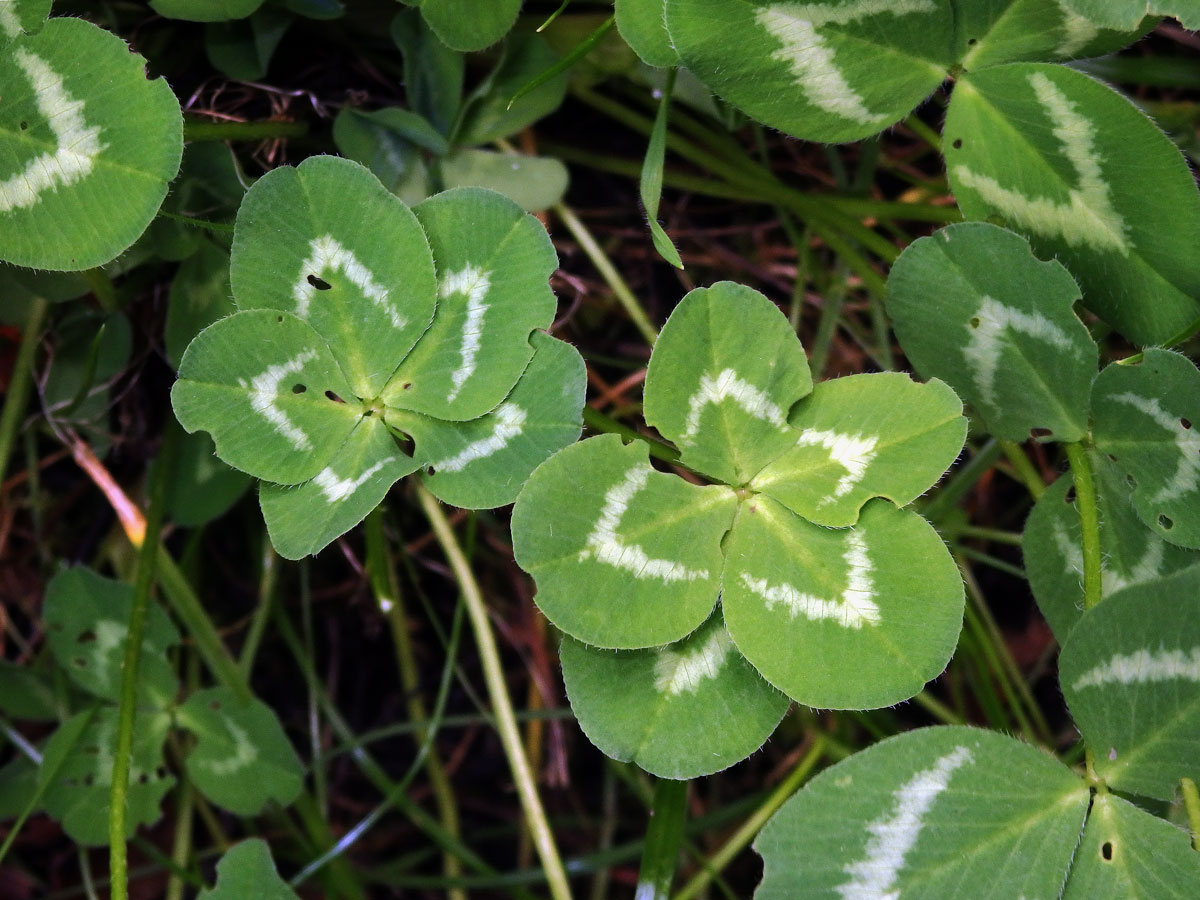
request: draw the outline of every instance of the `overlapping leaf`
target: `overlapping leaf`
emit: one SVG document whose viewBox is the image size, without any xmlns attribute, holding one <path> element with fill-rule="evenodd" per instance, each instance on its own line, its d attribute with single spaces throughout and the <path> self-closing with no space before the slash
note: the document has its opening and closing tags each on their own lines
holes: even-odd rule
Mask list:
<svg viewBox="0 0 1200 900">
<path fill-rule="evenodd" d="M 217 883 L 214 889 L 201 891 L 198 900 L 242 900 L 251 896 L 259 900 L 298 900 L 297 896 L 279 876 L 274 864 L 269 848 L 265 841 L 255 838 L 242 841 L 230 848 L 217 864 Z"/>
<path fill-rule="evenodd" d="M 1164 540 L 1187 548 L 1200 548 L 1200 372 L 1187 357 L 1166 350 L 1147 349 L 1142 362 L 1136 365 L 1110 365 L 1097 377 L 1092 396 L 1095 444 L 1129 477 L 1133 504 L 1143 522 Z"/>
<path fill-rule="evenodd" d="M 42 27 L 51 9 L 51 0 L 0 0 L 0 45 L 17 38 L 23 33 L 34 33 Z"/>
<path fill-rule="evenodd" d="M 1114 28 L 1130 28 L 1149 13 L 1158 16 L 1172 16 L 1178 18 L 1185 28 L 1194 29 L 1200 28 L 1200 5 L 1194 0 L 1061 0 L 1064 6 L 1096 23 Z"/>
<path fill-rule="evenodd" d="M 151 0 L 151 6 L 156 12 L 165 17 L 200 22 L 219 22 L 235 19 L 240 19 L 250 15 L 262 4 L 264 0 Z"/>
<path fill-rule="evenodd" d="M 474 51 L 483 49 L 495 43 L 509 31 L 515 23 L 520 10 L 522 0 L 491 0 L 485 3 L 479 3 L 474 0 L 422 0 L 420 7 L 421 14 L 430 27 L 447 46 L 459 51 Z"/>
<path fill-rule="evenodd" d="M 1200 566 L 1193 566 L 1169 576 L 1125 588 L 1084 614 L 1061 652 L 1059 666 L 1063 692 L 1082 735 L 1095 752 L 1095 773 L 1116 789 L 1166 799 L 1173 797 L 1180 777 L 1200 778 L 1200 758 L 1195 751 L 1200 742 Z"/>
<path fill-rule="evenodd" d="M 666 0 L 615 0 L 616 25 L 622 37 L 647 65 L 659 67 L 670 67 L 678 64 L 679 59 L 666 28 L 665 16 Z"/>
<path fill-rule="evenodd" d="M 994 435 L 1021 442 L 1031 434 L 1061 441 L 1078 441 L 1087 433 L 1090 392 L 1099 352 L 1087 329 L 1071 309 L 1080 292 L 1070 274 L 1056 261 L 1040 262 L 1022 237 L 990 224 L 964 223 L 943 229 L 910 245 L 895 263 L 889 276 L 887 307 L 905 354 L 921 375 L 945 379 L 979 414 Z"/>
<path fill-rule="evenodd" d="M 34 35 L 17 33 L 38 20 L 39 5 L 5 3 L 0 9 L 0 32 L 5 35 L 0 67 L 0 258 L 20 265 L 55 270 L 80 270 L 106 263 L 132 244 L 149 225 L 178 169 L 182 151 L 182 122 L 176 97 L 164 80 L 147 81 L 142 62 L 120 39 L 79 18 L 53 19 Z"/>
<path fill-rule="evenodd" d="M 1084 74 L 1064 67 L 1019 63 L 974 71 L 957 82 L 943 134 L 949 179 L 963 213 L 970 218 L 997 217 L 1029 237 L 1038 255 L 1059 258 L 1079 281 L 1086 305 L 1128 338 L 1143 345 L 1168 341 L 1200 317 L 1200 264 L 1192 250 L 1200 241 L 1200 194 L 1181 154 L 1152 122 L 1124 98 Z M 1136 171 L 1137 178 L 1122 177 Z"/>
</svg>

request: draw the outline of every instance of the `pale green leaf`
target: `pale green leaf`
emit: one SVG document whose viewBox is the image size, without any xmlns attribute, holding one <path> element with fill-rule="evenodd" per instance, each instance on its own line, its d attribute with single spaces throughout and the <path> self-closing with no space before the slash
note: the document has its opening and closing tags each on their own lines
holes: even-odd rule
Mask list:
<svg viewBox="0 0 1200 900">
<path fill-rule="evenodd" d="M 1095 22 L 1114 28 L 1130 28 L 1149 12 L 1159 16 L 1172 16 L 1178 18 L 1185 28 L 1193 30 L 1200 28 L 1200 4 L 1195 0 L 1062 0 L 1064 5 Z"/>
<path fill-rule="evenodd" d="M 216 22 L 244 18 L 252 13 L 262 5 L 263 0 L 151 0 L 150 5 L 157 13 L 167 18 L 201 22 Z"/>
<path fill-rule="evenodd" d="M 449 48 L 430 29 L 416 9 L 399 11 L 392 22 L 390 32 L 392 39 L 403 55 L 405 93 L 410 107 L 433 124 L 444 136 L 449 134 L 457 117 L 462 98 L 465 62 L 462 54 Z"/>
<path fill-rule="evenodd" d="M 273 711 L 259 700 L 240 703 L 229 689 L 219 687 L 195 692 L 176 712 L 178 724 L 196 735 L 196 745 L 185 761 L 190 781 L 212 802 L 238 815 L 251 816 L 259 814 L 271 800 L 285 807 L 297 798 L 302 788 L 303 768 Z"/>
<path fill-rule="evenodd" d="M 520 10 L 522 0 L 491 0 L 481 3 L 476 0 L 424 0 L 420 5 L 421 13 L 428 25 L 446 45 L 460 52 L 481 50 L 495 43 L 509 31 L 515 23 Z"/>
<path fill-rule="evenodd" d="M 287 10 L 265 5 L 247 18 L 228 21 L 210 22 L 205 28 L 205 49 L 208 60 L 218 71 L 236 80 L 260 80 L 266 75 L 272 58 L 286 32 L 296 20 Z"/>
<path fill-rule="evenodd" d="M 34 33 L 42 27 L 51 9 L 51 0 L 0 0 L 0 45 L 19 37 L 21 33 Z"/>
<path fill-rule="evenodd" d="M 84 712 L 66 721 L 45 745 L 42 762 L 42 773 L 55 772 L 53 779 L 47 784 L 42 800 L 45 811 L 62 825 L 64 830 L 76 843 L 86 846 L 100 846 L 109 844 L 108 821 L 113 770 L 117 741 L 118 709 L 113 706 L 100 708 L 93 714 Z M 168 713 L 139 711 L 134 721 L 126 806 L 126 836 L 130 838 L 138 826 L 151 824 L 159 818 L 162 798 L 176 781 L 164 769 L 162 748 L 172 721 Z"/>
<path fill-rule="evenodd" d="M 992 434 L 1021 443 L 1032 434 L 1059 441 L 1079 441 L 1087 432 L 1091 384 L 1096 374 L 1098 350 L 1086 327 L 1071 309 L 1080 292 L 1070 274 L 1057 261 L 1038 261 L 1024 238 L 988 223 L 964 223 L 950 226 L 911 244 L 894 264 L 888 282 L 887 308 L 904 353 L 923 377 L 943 379 L 978 412 Z"/>
<path fill-rule="evenodd" d="M 1183 156 L 1147 117 L 1122 96 L 1085 75 L 1065 67 L 1019 63 L 976 71 L 957 81 L 944 130 L 944 149 L 951 186 L 966 217 L 980 219 L 994 216 L 1029 237 L 1038 256 L 1059 258 L 1079 281 L 1086 306 L 1131 340 L 1144 345 L 1168 341 L 1200 317 L 1200 260 L 1193 251 L 1200 242 L 1200 196 Z"/>
<path fill-rule="evenodd" d="M 37 721 L 51 721 L 59 718 L 54 687 L 45 668 L 0 660 L 0 711 L 15 719 Z"/>
<path fill-rule="evenodd" d="M 107 263 L 132 244 L 149 225 L 179 167 L 182 150 L 182 122 L 176 98 L 164 80 L 146 80 L 143 61 L 122 40 L 79 18 L 56 18 L 35 34 L 14 38 L 0 55 L 0 258 L 24 266 L 56 270 L 81 270 Z M 0 31 L 9 29 L 0 18 Z"/>
<path fill-rule="evenodd" d="M 762 469 L 748 484 L 751 489 L 768 495 L 815 524 L 842 528 L 855 522 L 864 503 L 875 497 L 886 497 L 899 506 L 907 505 L 934 484 L 960 453 L 967 432 L 961 402 L 951 389 L 937 379 L 922 385 L 903 373 L 872 373 L 824 381 L 797 408 L 790 418 L 789 449 Z"/>
<path fill-rule="evenodd" d="M 756 839 L 754 847 L 763 858 L 765 874 L 755 900 L 875 900 L 902 898 L 934 900 L 1008 900 L 1058 897 L 1089 805 L 1087 783 L 1045 753 L 1001 734 L 971 728 L 943 727 L 907 732 L 880 742 L 819 774 L 779 810 Z"/>
<path fill-rule="evenodd" d="M 369 401 L 378 396 L 399 362 L 427 329 L 437 301 L 433 262 L 424 233 L 412 212 L 363 167 L 344 158 L 311 156 L 297 168 L 279 167 L 260 179 L 247 194 L 239 210 L 231 264 L 231 277 L 235 301 L 240 309 L 270 308 L 289 312 L 308 322 L 326 341 L 359 399 Z"/>
<path fill-rule="evenodd" d="M 676 70 L 672 69 L 667 73 L 664 85 L 658 98 L 659 106 L 646 150 L 640 177 L 639 193 L 649 226 L 653 243 L 660 256 L 676 268 L 683 269 L 683 264 L 677 249 L 658 220 L 658 213 L 660 205 L 669 114 L 676 77 Z"/>
<path fill-rule="evenodd" d="M 228 850 L 217 864 L 217 883 L 215 888 L 201 891 L 197 900 L 245 900 L 252 897 L 256 900 L 298 900 L 297 896 L 278 875 L 267 842 L 254 838 L 239 842 Z"/>
<path fill-rule="evenodd" d="M 869 136 L 905 117 L 944 81 L 952 62 L 953 17 L 949 0 L 822 0 L 765 2 L 758 0 L 666 0 L 666 26 L 682 63 L 724 99 L 766 124 L 807 140 L 850 141 Z"/>
<path fill-rule="evenodd" d="M 254 476 L 287 485 L 308 480 L 325 468 L 364 414 L 323 339 L 305 322 L 289 314 L 255 309 L 222 319 L 199 334 L 185 352 L 171 397 L 176 416 L 186 431 L 208 430 L 223 461 Z"/>
<path fill-rule="evenodd" d="M 536 211 L 548 208 L 561 200 L 567 188 L 569 176 L 566 167 L 560 160 L 550 157 L 532 156 L 478 149 L 462 149 L 452 153 L 440 161 L 442 180 L 447 189 L 468 187 L 485 188 L 503 194 L 525 210 Z"/>
<path fill-rule="evenodd" d="M 581 729 L 604 753 L 621 761 L 631 761 L 658 777 L 686 779 L 708 775 L 733 765 L 759 749 L 777 726 L 790 701 L 763 680 L 732 643 L 718 613 L 683 641 L 658 649 L 615 651 L 595 648 L 566 637 L 560 647 L 565 687 Z"/>
<path fill-rule="evenodd" d="M 770 301 L 749 287 L 721 281 L 714 286 L 691 291 L 676 308 L 662 330 L 649 365 L 644 393 L 646 421 L 679 447 L 683 464 L 731 485 L 742 485 L 796 442 L 797 434 L 787 426 L 787 415 L 794 403 L 812 389 L 811 374 L 802 348 L 785 316 Z"/>
<path fill-rule="evenodd" d="M 1074 857 L 1063 900 L 1193 900 L 1200 881 L 1200 854 L 1191 847 L 1186 832 L 1110 793 L 1098 793 L 1094 799 L 1080 843 Z"/>
<path fill-rule="evenodd" d="M 815 707 L 864 709 L 890 705 L 909 698 L 943 671 L 956 645 L 963 614 L 963 589 L 958 570 L 940 537 L 922 517 L 881 500 L 867 504 L 853 528 L 835 530 L 814 525 L 764 495 L 747 499 L 740 507 L 727 546 L 722 592 L 725 621 L 735 644 L 768 681 L 801 703 Z"/>
<path fill-rule="evenodd" d="M 557 265 L 557 256 L 543 226 L 510 200 L 493 192 L 476 189 L 446 191 L 422 203 L 416 211 L 428 237 L 438 268 L 437 309 L 432 325 L 397 370 L 381 397 L 387 405 L 452 420 L 471 420 L 491 410 L 509 393 L 534 353 L 528 339 L 534 329 L 549 327 L 557 304 L 547 281 Z"/>
<path fill-rule="evenodd" d="M 717 601 L 723 558 L 720 540 L 731 525 L 737 499 L 731 490 L 721 486 L 700 487 L 652 469 L 643 443 L 625 446 L 617 436 L 608 435 L 586 440 L 560 451 L 534 471 L 514 507 L 512 526 L 515 557 L 520 566 L 536 578 L 538 590 L 535 600 L 550 620 L 573 637 L 598 646 L 633 649 L 659 645 L 683 638 L 707 619 Z"/>
<path fill-rule="evenodd" d="M 514 34 L 504 45 L 502 58 L 496 68 L 473 93 L 468 100 L 461 123 L 455 134 L 455 143 L 460 146 L 485 144 L 512 135 L 555 111 L 563 101 L 567 85 L 566 72 L 560 73 L 519 96 L 523 88 L 559 61 L 559 57 L 538 34 Z"/>
<path fill-rule="evenodd" d="M 665 16 L 666 0 L 615 0 L 616 25 L 622 37 L 646 64 L 661 68 L 677 66 L 679 59 L 666 29 Z"/>
<path fill-rule="evenodd" d="M 1172 575 L 1123 589 L 1084 614 L 1060 654 L 1059 671 L 1063 693 L 1083 738 L 1094 753 L 1094 769 L 1114 789 L 1166 799 L 1173 797 L 1180 777 L 1200 778 L 1200 658 L 1200 566 L 1193 566 Z"/>
<path fill-rule="evenodd" d="M 221 516 L 245 493 L 252 480 L 246 474 L 230 467 L 217 457 L 212 439 L 206 434 L 199 432 L 182 436 L 177 447 L 171 475 L 167 482 L 166 516 L 172 523 L 186 527 L 196 527 L 207 523 Z M 153 468 L 159 465 L 157 456 L 147 477 L 153 479 Z"/>
<path fill-rule="evenodd" d="M 406 204 L 415 205 L 433 193 L 432 182 L 421 148 L 408 134 L 415 129 L 409 127 L 420 117 L 407 110 L 391 108 L 368 112 L 346 107 L 336 115 L 333 127 L 334 141 L 340 153 L 370 169 L 386 188 Z M 440 141 L 444 144 L 444 138 L 434 131 Z"/>
<path fill-rule="evenodd" d="M 82 566 L 60 572 L 48 584 L 43 611 L 51 652 L 59 665 L 77 685 L 95 696 L 114 701 L 120 700 L 123 664 L 134 591 L 131 586 L 102 577 Z M 177 679 L 167 656 L 167 648 L 179 642 L 179 632 L 160 607 L 152 603 L 148 608 L 145 634 L 138 673 L 138 702 L 162 709 L 172 702 L 177 690 Z"/>
<path fill-rule="evenodd" d="M 1136 365 L 1109 365 L 1097 378 L 1093 392 L 1094 435 L 1097 448 L 1106 454 L 1131 478 L 1133 504 L 1143 522 L 1167 542 L 1190 548 L 1200 548 L 1200 372 L 1187 357 L 1166 350 L 1147 349 L 1143 361 Z"/>
<path fill-rule="evenodd" d="M 539 331 L 531 338 L 536 353 L 511 393 L 490 413 L 468 422 L 448 422 L 402 411 L 388 411 L 388 422 L 415 439 L 415 454 L 424 469 L 422 480 L 445 503 L 464 508 L 492 508 L 512 503 L 533 469 L 556 451 L 578 440 L 582 427 L 581 413 L 586 387 L 585 363 L 573 346 Z"/>
<path fill-rule="evenodd" d="M 234 312 L 229 275 L 229 252 L 208 239 L 202 238 L 196 251 L 181 264 L 171 285 L 164 336 L 164 344 L 168 360 L 177 368 L 189 342 L 205 327 Z"/>
<path fill-rule="evenodd" d="M 313 478 L 303 484 L 290 486 L 262 482 L 259 496 L 263 514 L 273 546 L 282 557 L 295 560 L 316 553 L 361 521 L 383 498 L 394 483 L 417 467 L 418 461 L 402 449 L 376 413 L 360 419 L 342 446 Z"/>
<path fill-rule="evenodd" d="M 1060 644 L 1064 644 L 1082 613 L 1084 600 L 1081 522 L 1070 475 L 1059 478 L 1036 503 L 1027 520 L 1022 539 L 1024 567 L 1037 603 Z M 1200 554 L 1166 542 L 1145 527 L 1132 506 L 1127 479 L 1105 455 L 1089 451 L 1096 487 L 1102 558 L 1102 598 L 1133 584 L 1141 584 L 1200 562 Z"/>
</svg>

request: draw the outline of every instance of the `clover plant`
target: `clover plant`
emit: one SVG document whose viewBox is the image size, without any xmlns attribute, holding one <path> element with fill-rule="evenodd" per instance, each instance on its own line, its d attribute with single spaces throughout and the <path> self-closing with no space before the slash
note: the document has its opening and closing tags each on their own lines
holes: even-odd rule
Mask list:
<svg viewBox="0 0 1200 900">
<path fill-rule="evenodd" d="M 410 210 L 365 169 L 349 160 L 315 156 L 296 168 L 278 167 L 253 185 L 239 210 L 230 273 L 236 312 L 203 330 L 184 353 L 172 395 L 176 415 L 187 431 L 208 430 L 222 461 L 261 480 L 260 501 L 273 544 L 288 559 L 315 553 L 367 516 L 399 478 L 417 471 L 433 493 L 455 505 L 482 508 L 510 503 L 528 472 L 548 454 L 579 437 L 583 386 L 582 362 L 574 348 L 543 333 L 554 313 L 554 297 L 546 282 L 557 261 L 542 225 L 502 196 L 475 188 L 444 192 Z"/>
<path fill-rule="evenodd" d="M 690 292 L 671 315 L 651 356 L 645 387 L 645 418 L 679 449 L 679 463 L 714 484 L 699 485 L 651 467 L 644 444 L 625 445 L 615 436 L 595 437 L 562 451 L 538 468 L 522 491 L 512 515 L 515 559 L 538 583 L 537 604 L 568 636 L 563 649 L 564 679 L 581 726 L 604 751 L 667 777 L 684 778 L 719 770 L 754 752 L 774 729 L 790 697 L 812 706 L 860 709 L 888 705 L 910 697 L 941 671 L 953 651 L 961 623 L 963 594 L 958 573 L 938 534 L 906 506 L 936 482 L 962 449 L 966 425 L 957 396 L 939 380 L 922 385 L 899 373 L 852 376 L 813 386 L 804 352 L 787 320 L 761 294 L 730 282 Z"/>
</svg>

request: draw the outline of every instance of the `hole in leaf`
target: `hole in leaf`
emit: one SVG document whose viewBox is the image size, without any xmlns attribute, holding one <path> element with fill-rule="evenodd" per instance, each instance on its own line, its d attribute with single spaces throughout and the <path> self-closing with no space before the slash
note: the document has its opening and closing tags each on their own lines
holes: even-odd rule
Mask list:
<svg viewBox="0 0 1200 900">
<path fill-rule="evenodd" d="M 1190 430 L 1192 427 L 1192 422 L 1185 417 L 1180 418 L 1180 425 L 1186 430 Z"/>
<path fill-rule="evenodd" d="M 1052 433 L 1051 429 L 1039 427 L 1035 427 L 1030 430 L 1030 436 L 1035 439 L 1041 439 L 1039 438 L 1049 437 Z"/>
<path fill-rule="evenodd" d="M 209 708 L 215 711 L 221 709 L 221 704 L 219 700 L 214 700 L 209 703 Z"/>
<path fill-rule="evenodd" d="M 95 781 L 95 777 L 93 773 L 89 773 L 84 777 L 83 782 L 84 786 L 88 786 L 89 787 L 93 785 Z"/>
<path fill-rule="evenodd" d="M 330 400 L 337 403 L 343 403 L 344 401 L 330 389 L 325 392 L 325 397 Z"/>
<path fill-rule="evenodd" d="M 292 388 L 292 394 L 304 394 L 307 390 L 307 386 L 303 384 L 295 384 Z"/>
<path fill-rule="evenodd" d="M 155 777 L 160 780 L 166 777 L 167 773 L 166 768 L 160 765 L 155 771 Z"/>
<path fill-rule="evenodd" d="M 432 476 L 436 475 L 436 468 L 433 466 L 429 466 L 426 470 L 427 475 Z"/>
<path fill-rule="evenodd" d="M 77 643 L 84 644 L 91 643 L 96 640 L 96 635 L 93 629 L 89 629 L 81 633 L 77 638 Z"/>
<path fill-rule="evenodd" d="M 960 137 L 959 139 L 955 139 L 952 143 L 952 147 L 955 149 L 961 149 L 963 145 L 963 141 Z"/>
<path fill-rule="evenodd" d="M 406 383 L 402 385 L 402 390 L 409 390 L 413 387 L 411 381 Z"/>
<path fill-rule="evenodd" d="M 284 319 L 285 318 L 281 315 L 277 317 L 276 322 L 279 324 L 283 323 Z"/>
<path fill-rule="evenodd" d="M 1158 525 L 1165 530 L 1169 530 L 1173 528 L 1174 522 L 1170 517 L 1164 514 L 1160 514 L 1158 517 Z"/>
<path fill-rule="evenodd" d="M 1106 861 L 1111 861 L 1113 856 L 1113 848 L 1111 842 L 1105 842 L 1101 848 L 1101 852 L 1102 858 Z"/>
<path fill-rule="evenodd" d="M 1069 505 L 1074 503 L 1076 498 L 1076 491 L 1074 486 L 1071 486 L 1067 491 L 1064 498 L 1065 502 Z"/>
<path fill-rule="evenodd" d="M 85 658 L 80 657 L 73 659 L 73 664 L 78 667 L 82 668 L 86 668 L 88 664 Z"/>
<path fill-rule="evenodd" d="M 1107 457 L 1110 461 L 1115 462 L 1117 461 L 1117 457 L 1113 454 L 1109 453 L 1111 454 L 1107 454 Z"/>
<path fill-rule="evenodd" d="M 322 291 L 330 290 L 332 285 L 313 274 L 307 276 L 307 282 L 316 289 Z"/>
<path fill-rule="evenodd" d="M 981 323 L 980 317 L 973 317 L 969 320 L 969 324 L 971 328 L 975 329 L 979 327 Z"/>
<path fill-rule="evenodd" d="M 368 409 L 363 412 L 363 417 L 370 417 L 374 415 L 374 409 Z"/>
<path fill-rule="evenodd" d="M 28 129 L 29 125 L 28 121 L 20 121 L 18 126 L 19 130 L 23 131 Z"/>
<path fill-rule="evenodd" d="M 137 777 L 137 784 L 146 784 L 149 780 L 149 775 L 145 772 L 141 772 Z"/>
<path fill-rule="evenodd" d="M 1137 482 L 1134 476 L 1127 474 L 1125 479 L 1127 484 L 1130 488 L 1134 488 L 1137 486 Z"/>
</svg>

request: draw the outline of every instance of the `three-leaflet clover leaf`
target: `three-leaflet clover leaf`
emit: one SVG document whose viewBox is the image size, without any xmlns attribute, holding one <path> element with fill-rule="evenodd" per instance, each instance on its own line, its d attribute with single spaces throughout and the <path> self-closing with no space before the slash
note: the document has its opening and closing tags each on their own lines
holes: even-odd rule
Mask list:
<svg viewBox="0 0 1200 900">
<path fill-rule="evenodd" d="M 217 864 L 217 883 L 214 889 L 201 891 L 197 900 L 242 900 L 251 896 L 258 900 L 298 900 L 297 896 L 278 874 L 267 843 L 261 839 L 254 838 L 242 841 L 230 848 Z"/>
<path fill-rule="evenodd" d="M 84 270 L 110 261 L 140 237 L 156 213 L 179 167 L 182 151 L 182 121 L 177 100 L 165 80 L 146 80 L 143 61 L 119 38 L 79 18 L 54 18 L 34 33 L 49 4 L 3 2 L 0 11 L 0 258 L 22 266 L 58 270 Z"/>
<path fill-rule="evenodd" d="M 436 195 L 411 211 L 364 168 L 348 160 L 317 156 L 294 168 L 278 168 L 254 184 L 238 213 L 230 277 L 237 312 L 202 331 L 185 352 L 172 395 L 176 415 L 187 431 L 208 430 L 222 460 L 261 479 L 260 502 L 273 544 L 288 559 L 315 553 L 363 519 L 398 479 L 418 469 L 432 491 L 447 501 L 478 508 L 511 502 L 528 473 L 549 454 L 579 437 L 584 381 L 582 361 L 573 347 L 540 332 L 552 319 L 556 303 L 547 282 L 558 261 L 543 227 L 512 202 L 490 191 L 463 188 Z"/>
<path fill-rule="evenodd" d="M 624 446 L 616 436 L 595 437 L 560 452 L 536 470 L 518 499 L 512 520 L 517 562 L 537 579 L 539 608 L 572 638 L 595 647 L 640 650 L 688 639 L 684 644 L 649 653 L 621 654 L 607 662 L 571 645 L 563 664 L 582 721 L 594 723 L 602 747 L 685 777 L 652 749 L 658 732 L 613 724 L 599 690 L 581 689 L 589 677 L 616 680 L 623 666 L 632 674 L 655 666 L 668 653 L 715 680 L 746 679 L 742 656 L 774 687 L 811 706 L 846 708 L 881 706 L 910 697 L 943 668 L 956 642 L 962 615 L 962 582 L 942 541 L 923 519 L 902 507 L 931 486 L 954 460 L 966 435 L 960 402 L 942 382 L 921 385 L 894 373 L 852 377 L 812 387 L 802 350 L 784 316 L 765 297 L 739 285 L 723 283 L 689 293 L 669 318 L 653 351 L 645 388 L 646 419 L 681 448 L 681 463 L 719 483 L 702 487 L 651 467 L 644 445 Z M 681 707 L 652 698 L 648 679 L 631 674 L 638 705 L 663 710 Z M 731 741 L 711 755 L 706 772 L 733 763 Z M 709 618 L 719 598 L 724 626 L 687 637 Z M 775 708 L 765 684 L 757 688 L 762 722 Z M 766 736 L 739 734 L 745 756 Z M 708 691 L 717 698 L 736 689 L 723 683 Z M 687 702 L 719 702 L 699 693 Z"/>
</svg>

